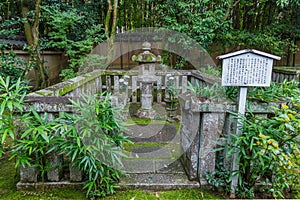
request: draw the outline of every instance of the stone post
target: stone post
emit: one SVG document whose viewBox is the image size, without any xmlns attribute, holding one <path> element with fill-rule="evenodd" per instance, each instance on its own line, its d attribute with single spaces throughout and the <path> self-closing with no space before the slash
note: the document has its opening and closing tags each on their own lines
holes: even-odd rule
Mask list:
<svg viewBox="0 0 300 200">
<path fill-rule="evenodd" d="M 49 161 L 50 168 L 47 172 L 47 178 L 49 181 L 53 181 L 56 182 L 60 181 L 60 180 L 62 173 L 62 157 L 61 155 L 57 155 L 57 153 L 52 153 L 47 157 L 48 163 Z"/>
<path fill-rule="evenodd" d="M 199 132 L 199 147 L 198 162 L 199 160 L 198 169 L 198 177 L 200 181 L 200 185 L 207 185 L 205 178 L 206 173 L 209 172 L 215 171 L 216 156 L 216 152 L 213 152 L 214 148 L 215 150 L 216 143 L 219 138 L 222 131 L 223 126 L 224 122 L 224 118 L 222 113 L 213 112 L 209 113 L 210 112 L 206 112 L 201 114 Z"/>
<path fill-rule="evenodd" d="M 46 163 L 50 165 L 49 170 L 47 170 L 47 178 L 49 181 L 53 181 L 56 182 L 60 181 L 62 174 L 62 161 L 63 163 L 62 155 L 59 155 L 58 152 L 52 152 L 47 156 Z M 54 118 L 55 118 L 53 114 L 49 113 L 48 116 L 48 121 L 54 120 Z"/>
<path fill-rule="evenodd" d="M 142 81 L 142 92 L 141 96 L 142 108 L 144 110 L 150 110 L 152 107 L 153 98 L 152 93 L 152 86 L 153 88 L 152 84 L 153 84 L 152 82 L 148 82 Z"/>
<path fill-rule="evenodd" d="M 199 131 L 200 117 L 200 113 L 198 112 L 192 112 L 191 109 L 191 96 L 188 94 L 184 95 L 182 95 L 179 99 L 181 109 L 182 121 L 180 133 L 181 135 L 181 146 L 182 154 L 181 161 L 186 172 L 190 180 L 196 180 L 197 178 L 198 155 L 199 149 Z"/>
<path fill-rule="evenodd" d="M 181 160 L 185 169 L 190 180 L 198 180 L 202 186 L 207 184 L 205 178 L 205 174 L 210 171 L 215 171 L 216 153 L 213 151 L 216 145 L 215 141 L 216 142 L 219 138 L 222 132 L 224 125 L 225 117 L 226 105 L 209 103 L 202 103 L 196 98 L 190 94 L 186 93 L 181 95 L 180 96 L 179 100 L 181 107 L 182 118 L 181 133 L 181 142 L 183 154 Z"/>
</svg>

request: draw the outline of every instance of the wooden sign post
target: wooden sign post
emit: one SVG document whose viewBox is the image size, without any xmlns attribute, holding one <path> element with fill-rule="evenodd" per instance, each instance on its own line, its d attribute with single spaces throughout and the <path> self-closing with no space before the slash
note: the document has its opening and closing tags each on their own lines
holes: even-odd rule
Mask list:
<svg viewBox="0 0 300 200">
<path fill-rule="evenodd" d="M 238 114 L 239 116 L 237 124 L 236 134 L 242 134 L 241 128 L 243 126 L 241 117 L 245 115 L 246 108 L 247 88 L 249 86 L 255 86 L 266 87 L 270 86 L 272 71 L 273 64 L 273 60 L 280 60 L 281 58 L 277 56 L 256 50 L 252 49 L 247 49 L 219 56 L 218 59 L 222 59 L 222 86 L 239 86 L 238 105 Z M 236 175 L 233 179 L 231 183 L 231 197 L 235 198 L 235 191 L 238 181 L 238 176 Z M 238 152 L 233 155 L 233 162 L 232 171 L 238 171 L 239 167 Z"/>
</svg>

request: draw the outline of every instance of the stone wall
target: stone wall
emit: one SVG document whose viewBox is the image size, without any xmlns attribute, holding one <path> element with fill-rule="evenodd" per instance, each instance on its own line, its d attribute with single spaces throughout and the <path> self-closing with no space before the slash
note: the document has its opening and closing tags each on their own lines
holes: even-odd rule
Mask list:
<svg viewBox="0 0 300 200">
<path fill-rule="evenodd" d="M 59 80 L 59 75 L 62 70 L 63 69 L 68 65 L 67 61 L 68 60 L 64 57 L 63 52 L 57 51 L 41 51 L 41 57 L 42 61 L 44 64 L 44 66 L 46 66 L 49 77 L 49 80 L 51 85 L 57 83 L 57 80 Z M 18 50 L 14 50 L 14 52 L 18 58 L 19 58 L 27 62 L 29 58 L 29 52 L 27 51 Z M 34 74 L 34 70 L 32 70 L 28 73 L 27 77 L 31 80 L 34 80 L 35 76 Z"/>
</svg>

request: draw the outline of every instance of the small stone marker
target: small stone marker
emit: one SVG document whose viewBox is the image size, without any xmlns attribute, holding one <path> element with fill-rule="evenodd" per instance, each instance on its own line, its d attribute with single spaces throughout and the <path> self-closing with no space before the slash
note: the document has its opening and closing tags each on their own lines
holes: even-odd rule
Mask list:
<svg viewBox="0 0 300 200">
<path fill-rule="evenodd" d="M 238 112 L 239 116 L 244 116 L 246 107 L 247 87 L 250 86 L 270 86 L 271 79 L 272 73 L 273 61 L 274 59 L 278 60 L 282 59 L 280 57 L 253 49 L 246 49 L 219 56 L 218 59 L 222 59 L 222 86 L 240 86 L 239 91 L 238 108 Z M 237 185 L 238 179 L 237 174 L 232 180 L 231 187 L 232 191 L 231 196 L 233 199 L 235 196 L 235 189 Z M 238 160 L 238 153 L 235 153 L 233 157 L 233 162 L 232 171 L 239 171 Z M 237 124 L 236 134 L 242 134 L 240 128 L 243 124 L 242 123 L 241 118 L 239 118 Z"/>
</svg>

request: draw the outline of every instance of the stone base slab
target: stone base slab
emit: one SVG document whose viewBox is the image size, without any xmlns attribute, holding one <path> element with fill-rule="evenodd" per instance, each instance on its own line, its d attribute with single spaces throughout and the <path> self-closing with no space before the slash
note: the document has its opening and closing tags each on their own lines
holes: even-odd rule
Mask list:
<svg viewBox="0 0 300 200">
<path fill-rule="evenodd" d="M 46 190 L 57 189 L 76 189 L 81 190 L 83 187 L 85 183 L 86 182 L 76 182 L 62 181 L 60 182 L 49 182 L 41 183 L 43 182 L 31 183 L 26 183 L 18 182 L 17 185 L 16 184 L 18 190 L 42 190 L 44 185 L 44 189 Z"/>
<path fill-rule="evenodd" d="M 130 189 L 134 189 L 155 190 L 153 191 L 169 190 L 182 189 L 186 188 L 191 189 L 195 189 L 200 188 L 200 184 L 196 181 L 189 181 L 186 176 L 185 174 L 129 174 L 129 175 L 125 177 L 121 177 L 120 188 L 121 190 Z"/>
</svg>

